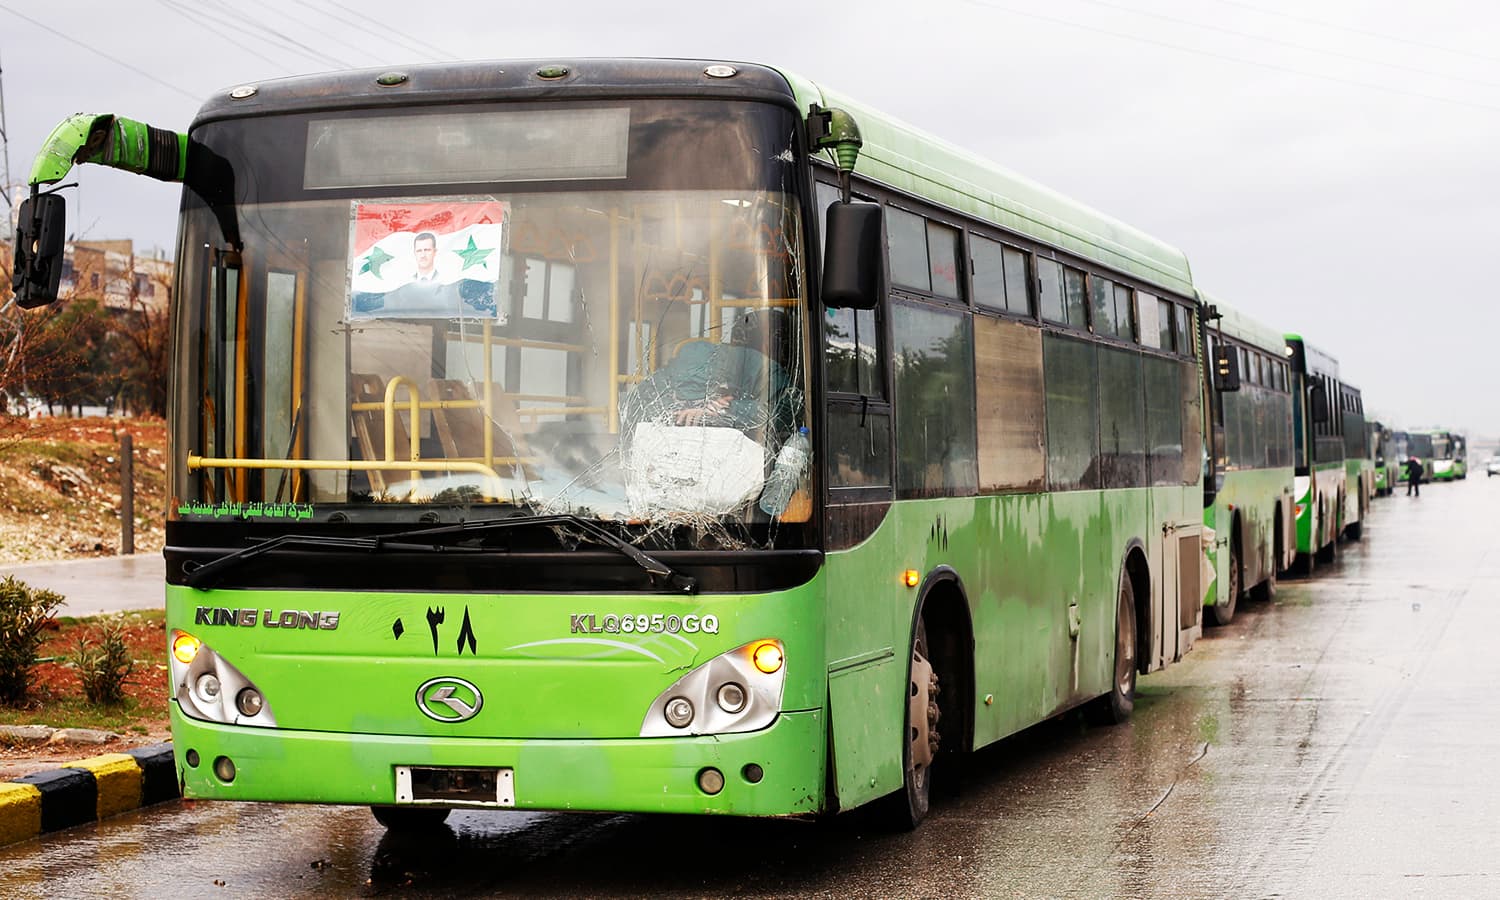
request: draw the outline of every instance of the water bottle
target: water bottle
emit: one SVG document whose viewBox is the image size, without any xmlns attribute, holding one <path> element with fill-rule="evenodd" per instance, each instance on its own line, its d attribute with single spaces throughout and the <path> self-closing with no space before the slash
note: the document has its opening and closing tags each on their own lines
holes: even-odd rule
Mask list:
<svg viewBox="0 0 1500 900">
<path fill-rule="evenodd" d="M 773 517 L 779 517 L 785 510 L 801 479 L 810 457 L 810 441 L 808 428 L 804 426 L 788 438 L 778 452 L 773 469 L 767 479 L 759 501 L 759 509 Z"/>
</svg>

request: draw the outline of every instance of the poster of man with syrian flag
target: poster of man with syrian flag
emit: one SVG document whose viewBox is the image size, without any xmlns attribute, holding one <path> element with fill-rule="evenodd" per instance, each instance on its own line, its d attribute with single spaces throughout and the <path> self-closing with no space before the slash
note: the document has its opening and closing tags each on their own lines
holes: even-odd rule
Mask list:
<svg viewBox="0 0 1500 900">
<path fill-rule="evenodd" d="M 499 318 L 497 288 L 501 272 L 502 230 L 507 204 L 491 200 L 428 202 L 367 202 L 354 204 L 351 247 L 349 318 L 354 319 L 405 318 Z"/>
</svg>

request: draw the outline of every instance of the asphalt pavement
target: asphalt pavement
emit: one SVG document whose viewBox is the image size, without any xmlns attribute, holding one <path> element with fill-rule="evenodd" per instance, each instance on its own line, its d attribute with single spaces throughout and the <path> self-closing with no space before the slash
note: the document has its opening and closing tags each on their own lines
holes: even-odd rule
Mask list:
<svg viewBox="0 0 1500 900">
<path fill-rule="evenodd" d="M 1339 544 L 1339 559 L 1306 579 L 1282 582 L 1272 602 L 1243 603 L 1231 625 L 1209 631 L 1182 662 L 1142 679 L 1133 720 L 1118 727 L 1085 729 L 1075 716 L 1058 717 L 973 755 L 957 795 L 937 798 L 927 821 L 913 833 L 892 832 L 855 813 L 821 823 L 662 816 L 467 810 L 420 838 L 386 833 L 363 807 L 172 801 L 0 848 L 0 895 L 7 897 L 345 896 L 836 897 L 1016 897 L 1435 898 L 1500 896 L 1500 766 L 1499 654 L 1500 530 L 1493 521 L 1500 480 L 1473 479 L 1375 502 L 1362 539 Z"/>
<path fill-rule="evenodd" d="M 79 617 L 133 610 L 164 608 L 165 560 L 160 554 L 137 554 L 124 556 L 5 565 L 0 565 L 0 579 L 11 575 L 33 587 L 54 590 L 66 598 L 56 615 Z"/>
</svg>

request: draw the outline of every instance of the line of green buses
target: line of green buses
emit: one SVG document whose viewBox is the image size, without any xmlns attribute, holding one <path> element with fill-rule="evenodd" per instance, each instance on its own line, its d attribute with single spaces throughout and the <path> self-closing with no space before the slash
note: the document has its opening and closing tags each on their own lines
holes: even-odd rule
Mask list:
<svg viewBox="0 0 1500 900">
<path fill-rule="evenodd" d="M 106 165 L 182 184 L 173 326 L 166 596 L 174 744 L 182 791 L 191 798 L 370 805 L 388 828 L 434 828 L 453 808 L 586 809 L 769 816 L 822 815 L 878 802 L 894 822 L 911 828 L 928 812 L 932 788 L 974 750 L 1074 708 L 1105 724 L 1130 716 L 1138 677 L 1182 659 L 1209 622 L 1228 622 L 1243 593 L 1270 594 L 1279 571 L 1332 560 L 1340 535 L 1358 539 L 1375 485 L 1361 398 L 1328 355 L 1201 294 L 1181 251 L 821 86 L 765 65 L 684 60 L 521 60 L 345 72 L 243 85 L 212 95 L 185 132 L 102 114 L 65 119 L 37 157 L 17 229 L 17 301 L 29 307 L 56 299 L 64 224 L 58 184 L 78 162 Z"/>
</svg>

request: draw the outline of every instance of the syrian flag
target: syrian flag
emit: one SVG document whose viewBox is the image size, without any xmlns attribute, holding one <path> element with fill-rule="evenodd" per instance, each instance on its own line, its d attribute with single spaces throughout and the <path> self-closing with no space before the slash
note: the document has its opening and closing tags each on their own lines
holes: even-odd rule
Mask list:
<svg viewBox="0 0 1500 900">
<path fill-rule="evenodd" d="M 495 201 L 437 203 L 355 203 L 350 274 L 350 318 L 499 317 L 495 291 L 500 277 L 502 233 L 506 204 Z"/>
</svg>

